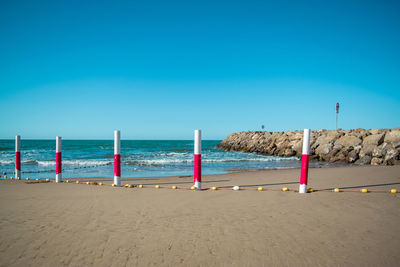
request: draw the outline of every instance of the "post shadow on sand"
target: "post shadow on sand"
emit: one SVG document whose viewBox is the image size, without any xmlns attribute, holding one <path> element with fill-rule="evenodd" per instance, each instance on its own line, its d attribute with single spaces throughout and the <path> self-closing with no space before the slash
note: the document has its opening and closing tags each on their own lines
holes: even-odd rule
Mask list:
<svg viewBox="0 0 400 267">
<path fill-rule="evenodd" d="M 265 186 L 282 185 L 295 184 L 299 184 L 298 180 L 297 182 L 288 182 L 276 183 L 264 184 L 260 184 L 244 185 L 238 185 L 241 187 L 254 187 Z M 230 188 L 233 186 L 231 185 L 229 186 L 222 186 L 219 188 Z"/>
<path fill-rule="evenodd" d="M 396 182 L 398 183 L 392 183 L 378 184 L 362 185 L 352 186 L 342 187 L 338 187 L 336 188 L 343 189 L 357 189 L 364 188 L 375 187 L 384 186 L 395 185 L 399 185 L 400 183 L 400 182 Z M 313 191 L 330 191 L 334 189 L 333 187 L 332 188 L 328 188 L 316 190 Z"/>
<path fill-rule="evenodd" d="M 184 182 L 169 182 L 153 183 L 143 183 L 143 185 L 160 185 L 177 184 L 193 184 L 193 181 L 186 181 Z M 215 183 L 222 182 L 226 182 L 231 180 L 214 180 L 212 181 L 204 181 L 201 183 L 212 183 L 217 182 Z"/>
</svg>

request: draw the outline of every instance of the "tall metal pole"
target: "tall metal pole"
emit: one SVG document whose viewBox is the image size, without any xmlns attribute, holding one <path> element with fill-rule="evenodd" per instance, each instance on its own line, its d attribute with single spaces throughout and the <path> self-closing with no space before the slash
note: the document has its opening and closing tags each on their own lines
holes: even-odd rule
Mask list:
<svg viewBox="0 0 400 267">
<path fill-rule="evenodd" d="M 21 163 L 20 146 L 20 137 L 18 134 L 15 138 L 15 177 L 17 178 L 21 178 Z"/>
<path fill-rule="evenodd" d="M 119 130 L 115 130 L 114 133 L 114 183 L 117 187 L 121 186 L 121 164 L 120 145 L 120 132 Z"/>
<path fill-rule="evenodd" d="M 194 180 L 194 187 L 198 190 L 202 189 L 201 188 L 201 130 L 195 130 L 194 133 Z"/>
<path fill-rule="evenodd" d="M 304 129 L 303 145 L 302 150 L 301 171 L 299 193 L 307 193 L 308 175 L 308 166 L 310 150 L 310 129 Z"/>
<path fill-rule="evenodd" d="M 61 140 L 63 139 L 59 136 L 57 136 L 56 139 L 56 182 L 58 183 L 62 181 L 62 145 Z"/>
</svg>

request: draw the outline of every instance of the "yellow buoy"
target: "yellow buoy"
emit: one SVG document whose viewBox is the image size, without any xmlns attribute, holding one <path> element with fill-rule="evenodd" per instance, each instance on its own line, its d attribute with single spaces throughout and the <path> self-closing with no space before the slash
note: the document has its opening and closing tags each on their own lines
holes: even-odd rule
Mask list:
<svg viewBox="0 0 400 267">
<path fill-rule="evenodd" d="M 29 180 L 29 178 L 24 178 L 27 180 Z"/>
<path fill-rule="evenodd" d="M 128 188 L 129 188 L 130 184 L 125 184 L 125 187 Z"/>
<path fill-rule="evenodd" d="M 87 185 L 91 184 L 89 183 L 91 182 L 86 182 Z"/>
<path fill-rule="evenodd" d="M 177 186 L 173 185 L 175 186 L 172 186 L 172 189 L 175 189 L 173 190 L 177 189 Z"/>
<path fill-rule="evenodd" d="M 116 187 L 116 183 L 115 185 L 113 182 L 112 187 Z"/>
<path fill-rule="evenodd" d="M 212 187 L 212 190 L 217 190 L 217 187 L 213 186 L 215 187 Z"/>
<path fill-rule="evenodd" d="M 15 178 L 18 180 L 20 180 L 20 177 Z"/>
<path fill-rule="evenodd" d="M 10 179 L 13 180 L 13 177 L 11 175 Z"/>
<path fill-rule="evenodd" d="M 131 184 L 130 183 L 128 187 L 130 188 L 132 188 L 135 187 Z"/>
<path fill-rule="evenodd" d="M 258 187 L 258 191 L 263 191 L 263 187 L 259 186 L 261 187 Z"/>
<path fill-rule="evenodd" d="M 141 184 L 137 186 L 140 188 L 143 188 L 143 185 Z"/>
<path fill-rule="evenodd" d="M 70 183 L 70 181 L 68 180 L 66 180 L 66 183 Z"/>
<path fill-rule="evenodd" d="M 306 191 L 311 192 L 315 191 L 312 189 L 314 188 L 310 188 Z"/>
<path fill-rule="evenodd" d="M 5 179 L 7 179 L 7 176 L 4 176 Z"/>
<path fill-rule="evenodd" d="M 189 189 L 194 190 L 197 188 L 195 186 L 190 186 L 192 187 Z"/>
<path fill-rule="evenodd" d="M 368 191 L 368 189 L 364 188 L 362 189 L 361 190 L 362 193 L 367 193 Z"/>
<path fill-rule="evenodd" d="M 102 186 L 104 184 L 101 182 L 99 182 L 98 185 Z"/>
<path fill-rule="evenodd" d="M 289 191 L 289 189 L 287 187 L 285 187 L 281 189 L 283 190 L 281 191 L 287 192 L 285 191 Z"/>
<path fill-rule="evenodd" d="M 76 184 L 79 184 L 81 182 L 78 180 L 77 179 Z"/>
<path fill-rule="evenodd" d="M 340 190 L 339 188 L 338 188 L 336 188 L 332 191 L 336 193 L 341 191 Z"/>
<path fill-rule="evenodd" d="M 397 190 L 395 189 L 391 189 L 390 193 L 391 192 L 393 194 L 397 193 Z"/>
<path fill-rule="evenodd" d="M 160 188 L 160 185 L 156 185 L 155 188 L 158 189 Z"/>
</svg>

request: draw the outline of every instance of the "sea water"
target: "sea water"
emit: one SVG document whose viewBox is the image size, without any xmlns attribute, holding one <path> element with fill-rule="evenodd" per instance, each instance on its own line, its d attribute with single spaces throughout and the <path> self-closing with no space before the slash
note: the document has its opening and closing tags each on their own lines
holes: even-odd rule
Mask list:
<svg viewBox="0 0 400 267">
<path fill-rule="evenodd" d="M 193 167 L 194 161 L 193 150 L 194 144 L 193 140 L 121 140 L 121 177 L 127 177 L 183 176 L 188 175 L 193 175 Z M 112 178 L 114 169 L 113 165 L 114 153 L 113 140 L 62 140 L 62 158 L 63 178 L 98 177 Z M 301 163 L 299 159 L 295 157 L 286 158 L 260 155 L 252 153 L 228 152 L 214 148 L 221 140 L 202 140 L 202 171 L 203 175 L 212 174 L 222 174 L 232 170 L 262 169 L 277 168 L 299 168 Z M 55 178 L 55 140 L 21 140 L 21 158 L 23 177 L 36 178 Z M 12 176 L 15 166 L 15 140 L 0 140 L 0 175 Z"/>
</svg>

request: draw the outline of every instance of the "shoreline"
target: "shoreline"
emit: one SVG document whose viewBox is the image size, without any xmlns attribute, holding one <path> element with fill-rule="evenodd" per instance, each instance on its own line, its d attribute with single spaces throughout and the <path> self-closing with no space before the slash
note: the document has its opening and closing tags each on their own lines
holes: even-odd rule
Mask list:
<svg viewBox="0 0 400 267">
<path fill-rule="evenodd" d="M 296 192 L 300 179 L 300 168 L 271 168 L 267 169 L 258 169 L 232 170 L 222 174 L 216 174 L 202 175 L 203 189 L 209 189 L 213 186 L 220 188 L 232 187 L 236 185 L 241 187 L 270 186 L 275 189 L 274 180 L 278 185 L 280 182 L 275 180 L 282 179 L 282 184 L 288 184 L 288 177 L 290 177 L 291 190 Z M 393 170 L 397 170 L 400 174 L 400 166 L 390 166 L 352 165 L 345 165 L 341 166 L 321 166 L 309 168 L 309 180 L 308 187 L 312 188 L 316 191 L 322 191 L 327 189 L 353 187 L 361 188 L 366 186 L 373 188 L 373 184 L 359 185 L 351 185 L 351 179 L 348 174 L 353 175 L 355 173 L 361 173 L 368 176 L 370 169 L 374 172 Z M 121 187 L 133 181 L 135 186 L 140 184 L 146 187 L 156 185 L 182 185 L 187 189 L 191 187 L 193 183 L 193 175 L 181 175 L 177 176 L 163 176 L 141 177 L 131 177 L 121 178 Z M 86 182 L 101 182 L 105 185 L 112 185 L 114 178 L 98 177 L 84 177 L 80 178 L 62 178 L 63 185 L 68 179 L 72 184 L 77 181 Z M 334 177 L 330 174 L 332 187 L 327 188 L 327 181 L 323 182 L 323 188 L 318 188 L 318 186 L 322 186 L 321 181 L 318 177 L 322 173 L 332 173 L 336 171 L 347 175 L 337 180 L 333 181 Z M 22 183 L 27 182 L 34 183 L 37 179 L 31 179 L 28 181 L 23 178 L 22 180 L 11 180 L 8 178 L 0 181 L 13 181 Z M 260 181 L 258 183 L 249 184 L 242 176 L 247 176 L 249 181 Z M 55 183 L 55 179 L 51 179 L 47 182 Z M 46 179 L 38 179 L 41 182 Z M 272 183 L 266 183 L 265 179 Z M 382 186 L 377 184 L 375 187 Z M 400 184 L 400 175 L 399 177 L 399 186 Z M 339 185 L 342 181 L 343 185 Z M 241 179 L 234 179 L 237 177 Z"/>
</svg>

